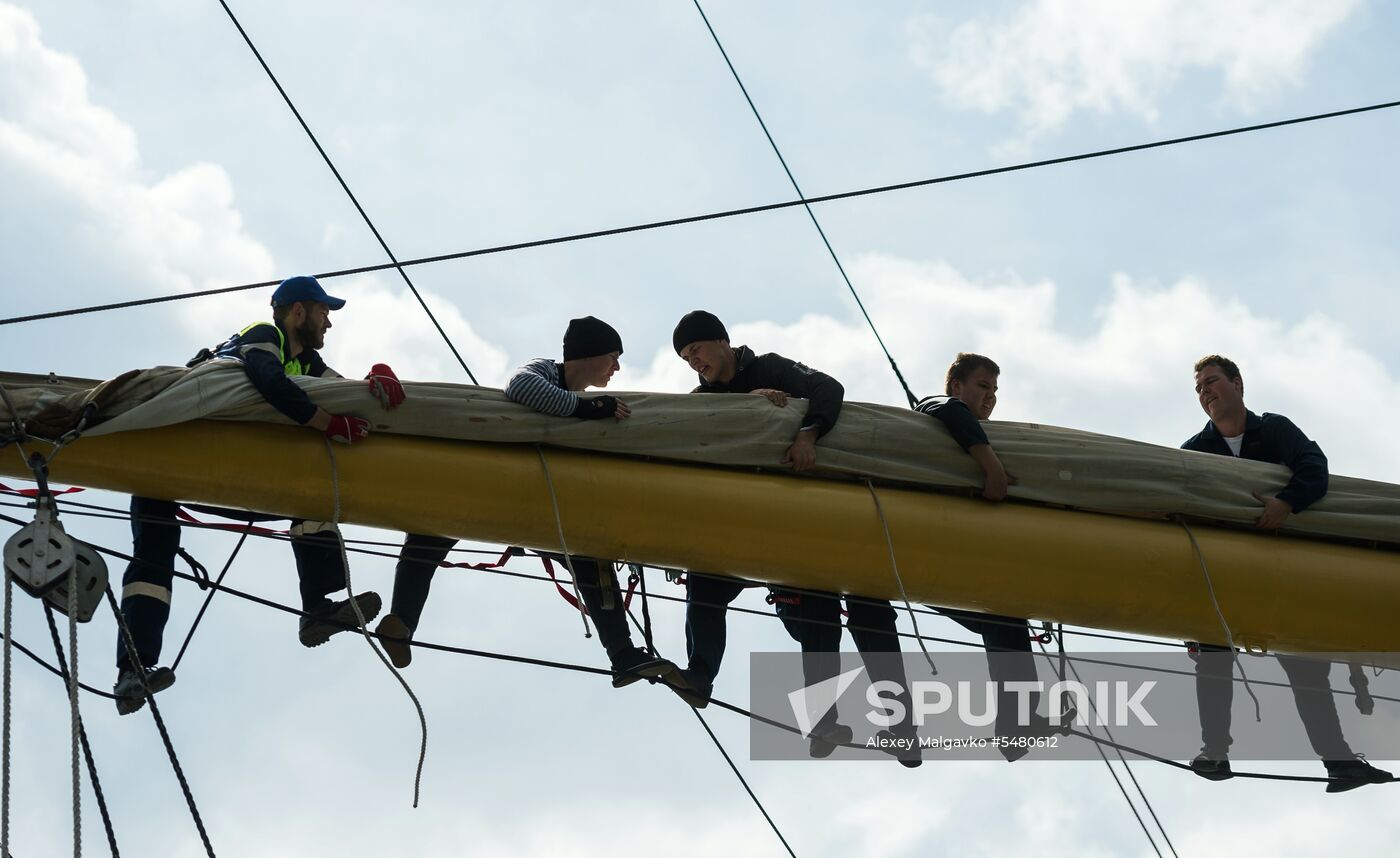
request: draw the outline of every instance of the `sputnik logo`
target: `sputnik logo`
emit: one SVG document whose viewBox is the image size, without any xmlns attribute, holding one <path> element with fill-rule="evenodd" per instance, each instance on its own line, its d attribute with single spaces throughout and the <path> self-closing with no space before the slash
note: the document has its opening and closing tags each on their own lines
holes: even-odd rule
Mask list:
<svg viewBox="0 0 1400 858">
<path fill-rule="evenodd" d="M 834 677 L 797 690 L 788 694 L 788 699 L 798 726 L 804 735 L 811 735 L 814 726 L 827 712 L 831 710 L 849 687 L 864 670 L 864 666 L 860 666 Z"/>
</svg>

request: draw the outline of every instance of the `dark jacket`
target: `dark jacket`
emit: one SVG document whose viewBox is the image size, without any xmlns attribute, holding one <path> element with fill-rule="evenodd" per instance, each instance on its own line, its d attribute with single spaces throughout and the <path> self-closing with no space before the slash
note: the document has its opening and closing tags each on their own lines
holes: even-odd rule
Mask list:
<svg viewBox="0 0 1400 858">
<path fill-rule="evenodd" d="M 792 396 L 808 399 L 809 403 L 804 429 L 810 427 L 816 429 L 819 438 L 832 429 L 837 422 L 844 398 L 844 388 L 839 382 L 829 376 L 783 356 L 773 353 L 756 356 L 747 346 L 735 347 L 738 368 L 733 379 L 726 384 L 709 384 L 701 376 L 700 385 L 692 392 L 705 393 L 748 393 L 760 389 L 778 389 Z"/>
<path fill-rule="evenodd" d="M 1329 475 L 1326 457 L 1318 444 L 1310 439 L 1287 417 L 1276 414 L 1247 412 L 1246 425 L 1239 458 L 1285 465 L 1293 472 L 1292 480 L 1276 496 L 1290 505 L 1294 512 L 1301 512 L 1324 496 L 1327 492 Z M 1228 456 L 1233 455 L 1226 441 L 1212 422 L 1208 422 L 1202 431 L 1182 444 L 1182 449 Z"/>
<path fill-rule="evenodd" d="M 213 357 L 233 358 L 241 361 L 252 384 L 269 404 L 298 424 L 305 424 L 314 416 L 317 409 L 304 390 L 289 380 L 291 376 L 341 377 L 330 369 L 315 349 L 304 348 L 295 359 L 286 356 L 285 335 L 274 322 L 260 322 L 249 326 L 211 350 L 204 350 L 187 365 L 193 366 Z"/>
<path fill-rule="evenodd" d="M 989 441 L 977 418 L 971 412 L 967 405 L 958 398 L 944 395 L 928 397 L 920 401 L 914 410 L 935 417 L 942 421 L 956 442 L 965 451 L 978 444 L 989 444 Z"/>
</svg>

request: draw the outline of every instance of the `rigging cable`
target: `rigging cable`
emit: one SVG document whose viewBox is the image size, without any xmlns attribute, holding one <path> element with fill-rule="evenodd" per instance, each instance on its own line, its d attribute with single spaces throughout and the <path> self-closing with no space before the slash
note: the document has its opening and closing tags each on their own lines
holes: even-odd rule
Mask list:
<svg viewBox="0 0 1400 858">
<path fill-rule="evenodd" d="M 318 273 L 314 277 L 325 279 L 498 254 L 729 218 L 930 186 L 1207 140 L 1400 107 L 1398 100 L 1317 114 L 1143 143 L 923 179 L 771 203 L 527 241 Z M 167 302 L 275 286 L 279 280 L 267 280 L 253 283 L 137 299 L 0 319 L 0 326 Z"/>
<path fill-rule="evenodd" d="M 112 858 L 120 858 L 120 853 L 116 839 L 113 824 L 100 782 L 88 737 L 80 720 L 79 733 L 87 768 L 102 820 Z M 68 668 L 52 608 L 45 602 L 44 609 L 55 650 L 58 668 L 55 672 L 67 682 L 69 681 Z"/>
<path fill-rule="evenodd" d="M 698 0 L 693 0 L 694 5 L 759 125 L 829 254 L 902 387 L 911 408 L 917 407 L 918 402 L 884 341 L 812 208 L 806 199 L 792 171 L 786 161 L 709 19 Z M 929 664 L 934 666 L 930 657 Z"/>
<path fill-rule="evenodd" d="M 230 7 L 225 0 L 218 1 L 267 75 L 366 224 L 392 263 L 388 266 L 396 269 L 442 338 L 473 384 L 479 383 L 464 359 L 388 245 L 310 128 Z"/>
<path fill-rule="evenodd" d="M 352 584 L 348 555 L 340 533 L 339 522 L 341 514 L 341 502 L 337 460 L 330 438 L 323 438 L 329 458 L 334 508 L 332 526 L 339 549 L 344 572 L 348 601 L 357 619 L 358 630 L 370 648 L 400 684 L 414 705 L 420 724 L 421 732 L 420 749 L 414 781 L 413 807 L 418 808 L 422 773 L 426 759 L 428 727 L 425 712 L 416 694 L 397 668 L 390 661 L 379 646 L 375 644 L 376 635 L 372 636 L 367 627 L 367 620 L 360 607 Z"/>
<path fill-rule="evenodd" d="M 612 677 L 612 670 L 592 666 L 417 640 L 411 640 L 408 645 L 432 651 L 525 664 L 541 667 Z M 1110 747 L 1187 772 L 1191 771 L 1189 764 L 1159 756 L 1143 750 L 1075 730 L 1068 730 L 1069 734 L 1106 747 Z M 218 587 L 238 598 L 298 617 L 306 616 L 305 611 L 230 587 Z M 1315 783 L 1329 783 L 1331 778 L 1258 772 L 1234 771 L 1235 778 Z M 725 701 L 711 697 L 711 704 L 764 724 L 797 733 L 796 729 Z M 102 546 L 90 543 L 93 549 L 108 556 L 130 562 L 130 555 Z M 22 525 L 23 521 L 0 514 L 0 520 Z M 115 608 L 116 604 L 109 587 L 108 594 L 109 605 Z M 175 576 L 193 580 L 193 576 L 176 571 Z M 123 631 L 128 634 L 123 619 L 118 619 Z M 167 742 L 167 749 L 173 751 Z M 1399 779 L 1390 782 L 1400 783 Z"/>
<path fill-rule="evenodd" d="M 1148 812 L 1174 858 L 1180 858 L 1170 838 L 1156 813 L 1152 804 L 1125 758 L 1121 750 L 1114 749 L 1116 753 Z M 1062 661 L 1074 676 L 1077 683 L 1083 684 L 1076 667 L 1071 661 L 1066 659 Z M 1106 723 L 1102 725 L 1109 740 L 1113 740 L 1112 732 Z M 1092 699 L 1088 700 L 1090 711 L 1096 713 L 1096 707 Z M 1085 722 L 1086 730 L 1091 732 L 1090 719 L 1086 717 Z M 1063 640 L 1061 637 L 1059 644 L 1063 656 Z M 1041 651 L 1045 652 L 1045 644 L 1039 644 Z M 1102 757 L 1103 755 L 1101 746 L 1097 746 Z M 1106 765 L 1108 761 L 1105 755 Z"/>
</svg>

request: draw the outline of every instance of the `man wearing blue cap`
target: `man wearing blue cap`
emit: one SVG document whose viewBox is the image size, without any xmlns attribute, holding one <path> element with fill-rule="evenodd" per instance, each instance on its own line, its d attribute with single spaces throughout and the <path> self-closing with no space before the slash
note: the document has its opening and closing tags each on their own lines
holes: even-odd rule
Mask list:
<svg viewBox="0 0 1400 858">
<path fill-rule="evenodd" d="M 328 295 L 314 277 L 300 276 L 284 280 L 272 295 L 273 321 L 254 323 L 212 349 L 204 349 L 186 365 L 193 366 L 216 357 L 241 361 L 251 383 L 267 402 L 296 423 L 319 430 L 333 441 L 351 444 L 369 435 L 369 422 L 353 415 L 332 415 L 312 402 L 304 390 L 289 379 L 293 376 L 341 377 L 327 366 L 318 352 L 331 325 L 329 313 L 344 306 L 346 301 Z M 133 559 L 123 576 L 122 611 L 145 675 L 139 674 L 119 633 L 117 652 L 118 679 L 114 688 L 118 713 L 127 715 L 143 707 L 147 691 L 154 693 L 170 686 L 176 680 L 171 668 L 155 667 L 160 655 L 164 627 L 169 615 L 174 561 L 179 549 L 178 505 L 174 501 L 132 496 Z M 348 599 L 334 602 L 326 596 L 345 587 L 345 571 L 338 530 L 328 523 L 292 520 L 290 534 L 299 577 L 304 615 L 300 620 L 299 637 L 304 646 L 317 647 L 338 631 L 357 626 L 354 608 Z M 394 408 L 404 400 L 403 388 L 389 366 L 376 363 L 367 377 L 370 391 L 385 409 Z M 381 602 L 379 595 L 366 591 L 355 598 L 367 620 L 378 614 Z"/>
<path fill-rule="evenodd" d="M 563 361 L 538 357 L 515 372 L 505 387 L 505 396 L 538 412 L 560 418 L 621 421 L 630 417 L 630 407 L 613 396 L 582 397 L 581 393 L 590 387 L 604 388 L 618 369 L 623 348 L 619 334 L 610 324 L 591 316 L 571 320 L 563 337 Z M 611 665 L 613 687 L 622 687 L 644 678 L 654 679 L 675 671 L 675 665 L 636 646 L 630 635 L 624 601 L 609 561 L 573 555 L 547 554 L 551 559 L 570 565 L 588 614 L 593 620 Z M 425 604 L 434 572 L 457 542 L 453 538 L 409 533 L 406 537 L 396 569 L 391 609 L 376 628 L 388 656 L 396 667 L 408 667 L 412 658 L 411 642 Z"/>
</svg>

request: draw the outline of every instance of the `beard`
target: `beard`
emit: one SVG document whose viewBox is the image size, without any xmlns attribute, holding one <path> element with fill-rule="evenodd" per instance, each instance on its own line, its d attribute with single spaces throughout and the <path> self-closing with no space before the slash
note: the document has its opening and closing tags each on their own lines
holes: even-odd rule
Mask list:
<svg viewBox="0 0 1400 858">
<path fill-rule="evenodd" d="M 298 341 L 306 348 L 314 349 L 318 350 L 322 348 L 324 343 L 324 331 L 319 331 L 313 328 L 310 323 L 310 319 L 307 319 L 296 328 L 296 333 Z"/>
</svg>

